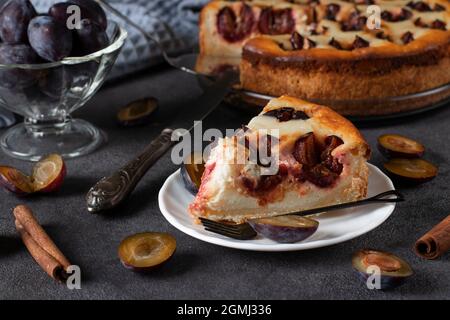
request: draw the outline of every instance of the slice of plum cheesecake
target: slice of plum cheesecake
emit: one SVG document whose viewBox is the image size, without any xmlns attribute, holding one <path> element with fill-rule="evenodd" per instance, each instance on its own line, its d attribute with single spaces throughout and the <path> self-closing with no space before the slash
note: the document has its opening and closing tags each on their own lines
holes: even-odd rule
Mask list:
<svg viewBox="0 0 450 320">
<path fill-rule="evenodd" d="M 370 148 L 356 127 L 350 122 L 329 108 L 287 96 L 283 96 L 269 102 L 260 115 L 252 119 L 249 124 L 233 136 L 220 139 L 212 151 L 206 164 L 199 191 L 194 201 L 189 207 L 190 212 L 195 218 L 203 217 L 214 220 L 229 221 L 239 223 L 252 219 L 272 216 L 276 214 L 292 212 L 362 199 L 366 196 L 368 183 L 368 168 L 366 162 L 370 155 Z"/>
</svg>

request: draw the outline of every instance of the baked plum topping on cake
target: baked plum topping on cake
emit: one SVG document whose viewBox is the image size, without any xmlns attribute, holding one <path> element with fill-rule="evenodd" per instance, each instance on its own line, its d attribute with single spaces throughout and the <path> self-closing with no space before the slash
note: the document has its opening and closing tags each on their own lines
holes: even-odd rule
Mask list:
<svg viewBox="0 0 450 320">
<path fill-rule="evenodd" d="M 325 15 L 326 19 L 335 21 L 334 20 L 336 19 L 336 16 L 340 9 L 340 6 L 337 4 L 331 3 L 333 4 L 328 4 L 326 7 L 326 11 Z"/>
<path fill-rule="evenodd" d="M 243 40 L 246 37 L 252 32 L 254 22 L 254 18 L 252 10 L 250 7 L 244 4 L 240 9 L 239 16 L 235 14 L 234 10 L 229 7 L 225 7 L 219 11 L 217 21 L 217 28 L 220 35 L 226 40 L 230 42 L 234 42 Z"/>
<path fill-rule="evenodd" d="M 300 119 L 304 120 L 308 119 L 308 117 L 304 112 L 295 110 L 296 109 L 290 108 L 281 108 L 273 110 L 264 113 L 265 116 L 271 116 L 276 118 L 281 122 L 288 121 L 294 119 Z"/>
<path fill-rule="evenodd" d="M 291 33 L 294 29 L 295 25 L 295 21 L 292 15 L 292 9 L 282 9 L 264 8 L 260 14 L 258 26 L 260 32 L 263 34 L 275 35 Z"/>
<path fill-rule="evenodd" d="M 342 31 L 359 31 L 363 30 L 366 25 L 367 19 L 366 17 L 359 14 L 359 12 L 353 12 L 348 18 L 347 20 L 342 22 L 342 28 L 341 26 Z"/>
<path fill-rule="evenodd" d="M 245 90 L 272 96 L 286 94 L 310 100 L 330 101 L 334 109 L 346 115 L 380 115 L 417 109 L 445 98 L 437 95 L 429 98 L 434 100 L 413 103 L 409 101 L 365 107 L 361 104 L 347 104 L 343 101 L 367 100 L 402 96 L 426 91 L 450 83 L 450 3 L 445 0 L 426 0 L 422 1 L 400 0 L 393 1 L 383 0 L 370 1 L 350 0 L 346 1 L 323 0 L 312 3 L 307 1 L 282 1 L 270 2 L 270 8 L 267 1 L 213 1 L 202 10 L 200 26 L 200 53 L 209 55 L 232 56 L 242 59 L 240 63 L 241 87 Z M 217 14 L 223 7 L 232 7 L 236 14 L 244 3 L 253 10 L 254 24 L 251 32 L 239 41 L 231 43 L 222 38 L 216 28 Z M 380 7 L 381 18 L 378 26 L 368 8 L 372 3 Z M 293 30 L 284 26 L 290 25 L 288 15 L 294 20 Z"/>
<path fill-rule="evenodd" d="M 398 10 L 395 12 L 387 11 L 383 11 L 381 14 L 381 18 L 386 21 L 393 22 L 397 22 L 407 20 L 411 18 L 413 14 L 412 13 L 412 12 L 406 9 L 400 9 L 402 10 Z"/>
<path fill-rule="evenodd" d="M 236 136 L 220 139 L 212 151 L 206 163 L 199 190 L 194 201 L 188 209 L 194 217 L 203 217 L 214 220 L 241 222 L 251 219 L 270 217 L 277 213 L 286 213 L 361 199 L 366 196 L 368 173 L 366 162 L 370 153 L 369 147 L 359 132 L 350 122 L 327 107 L 313 104 L 287 96 L 283 96 L 269 102 L 262 112 L 248 123 L 246 131 L 242 131 Z M 261 150 L 263 146 L 254 147 L 256 138 L 264 137 L 267 141 L 272 134 L 276 143 L 267 144 L 272 162 L 270 167 L 261 165 L 249 157 L 252 150 Z M 294 117 L 295 113 L 303 116 Z"/>
<path fill-rule="evenodd" d="M 308 18 L 309 13 L 308 6 L 281 1 L 277 2 L 255 1 L 212 1 L 203 8 L 200 17 L 200 33 L 199 37 L 200 47 L 200 52 L 202 55 L 235 56 L 239 56 L 246 41 L 256 36 L 268 36 L 289 35 L 295 30 L 300 28 Z"/>
</svg>

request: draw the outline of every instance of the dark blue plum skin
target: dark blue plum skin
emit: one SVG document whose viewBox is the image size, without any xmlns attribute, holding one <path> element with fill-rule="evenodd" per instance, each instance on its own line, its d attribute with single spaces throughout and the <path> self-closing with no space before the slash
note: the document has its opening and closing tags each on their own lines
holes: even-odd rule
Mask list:
<svg viewBox="0 0 450 320">
<path fill-rule="evenodd" d="M 10 65 L 11 64 L 35 64 L 41 62 L 39 57 L 30 46 L 23 44 L 16 45 L 2 44 L 0 46 L 0 64 Z M 0 87 L 7 88 L 23 88 L 32 85 L 37 79 L 39 71 L 35 70 L 28 70 L 16 68 L 14 69 L 0 69 Z"/>
<path fill-rule="evenodd" d="M 82 14 L 82 19 L 88 19 L 97 24 L 101 27 L 104 32 L 107 28 L 107 18 L 105 12 L 100 5 L 96 2 L 92 0 L 71 0 L 70 3 L 80 6 Z"/>
<path fill-rule="evenodd" d="M 11 44 L 24 44 L 28 43 L 27 38 L 27 29 L 29 23 L 37 14 L 35 9 L 29 0 L 10 0 L 4 5 L 0 11 L 0 37 L 4 43 Z"/>
<path fill-rule="evenodd" d="M 67 21 L 70 16 L 71 15 L 67 13 L 67 8 L 72 5 L 74 5 L 73 3 L 65 2 L 60 2 L 62 3 L 57 3 L 50 7 L 48 14 L 50 16 L 60 23 L 66 26 L 67 22 Z"/>
<path fill-rule="evenodd" d="M 49 10 L 47 14 L 66 26 L 68 19 L 72 13 L 68 14 L 67 11 L 68 7 L 76 5 L 80 8 L 81 20 L 88 19 L 99 26 L 104 32 L 107 27 L 107 23 L 106 16 L 102 8 L 99 9 L 95 7 L 91 8 L 91 5 L 81 4 L 85 2 L 80 0 L 78 4 L 77 1 L 72 1 L 68 2 L 63 2 L 53 5 Z"/>
<path fill-rule="evenodd" d="M 103 49 L 108 46 L 109 42 L 108 36 L 104 30 L 103 30 L 96 24 L 87 19 L 83 19 L 80 24 L 80 29 L 76 30 L 72 55 L 75 56 L 82 56 L 90 54 L 98 51 Z"/>
<path fill-rule="evenodd" d="M 181 175 L 183 179 L 184 184 L 186 188 L 192 195 L 196 196 L 199 190 L 197 186 L 195 185 L 190 177 L 188 171 L 187 173 L 186 167 L 187 166 L 183 165 L 181 167 Z"/>
<path fill-rule="evenodd" d="M 41 58 L 52 62 L 59 61 L 70 55 L 73 43 L 72 34 L 66 27 L 58 22 L 53 18 L 49 16 L 39 16 L 31 20 L 28 29 L 28 36 L 31 46 Z"/>
<path fill-rule="evenodd" d="M 366 255 L 371 252 L 377 252 L 377 253 L 393 257 L 401 263 L 401 268 L 397 271 L 387 274 L 381 271 L 380 278 L 380 290 L 390 290 L 402 285 L 413 275 L 413 271 L 406 261 L 389 253 L 377 250 L 369 249 L 363 249 L 355 253 L 352 258 L 352 265 L 358 276 L 363 282 L 367 284 L 367 281 L 371 274 L 369 274 L 363 261 Z"/>
<path fill-rule="evenodd" d="M 402 285 L 406 282 L 407 278 L 406 277 L 396 276 L 391 276 L 381 275 L 380 278 L 380 290 L 391 290 Z M 357 273 L 360 279 L 365 283 L 367 283 L 368 278 L 372 275 L 370 275 L 357 269 Z"/>
<path fill-rule="evenodd" d="M 275 241 L 279 243 L 294 243 L 302 241 L 309 237 L 317 231 L 318 225 L 313 227 L 303 227 L 305 228 L 283 226 L 279 226 L 262 223 L 258 223 L 257 220 L 249 221 L 249 223 L 256 232 L 271 240 Z"/>
</svg>

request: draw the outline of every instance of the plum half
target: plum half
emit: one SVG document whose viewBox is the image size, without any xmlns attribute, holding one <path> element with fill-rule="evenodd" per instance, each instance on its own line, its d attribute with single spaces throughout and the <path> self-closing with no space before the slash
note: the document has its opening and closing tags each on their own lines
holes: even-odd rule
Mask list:
<svg viewBox="0 0 450 320">
<path fill-rule="evenodd" d="M 125 238 L 120 244 L 118 251 L 119 258 L 124 266 L 129 269 L 136 271 L 148 271 L 160 266 L 172 257 L 176 249 L 176 239 L 172 236 L 166 233 L 161 233 L 147 232 L 145 233 L 139 233 Z"/>
<path fill-rule="evenodd" d="M 151 97 L 132 102 L 120 110 L 117 115 L 117 119 L 119 124 L 123 126 L 128 127 L 142 125 L 148 123 L 154 113 L 158 107 L 158 99 Z"/>
<path fill-rule="evenodd" d="M 33 189 L 31 179 L 20 171 L 14 168 L 6 166 L 0 166 L 0 184 L 7 190 L 19 196 L 25 196 L 29 194 L 33 193 Z"/>
<path fill-rule="evenodd" d="M 429 162 L 425 160 L 421 159 L 410 159 L 394 158 L 384 164 L 384 167 L 392 177 L 396 179 L 401 182 L 418 183 L 422 183 L 431 180 L 436 177 L 438 172 L 438 168 Z"/>
<path fill-rule="evenodd" d="M 62 185 L 67 172 L 65 164 L 61 156 L 56 154 L 52 154 L 40 160 L 33 168 L 32 173 L 32 180 L 33 188 L 34 192 L 49 193 L 54 192 L 60 189 Z"/>
<path fill-rule="evenodd" d="M 378 148 L 381 153 L 388 158 L 418 158 L 422 157 L 425 151 L 425 147 L 420 143 L 416 141 L 401 135 L 395 134 L 386 134 L 378 137 Z"/>
<path fill-rule="evenodd" d="M 309 237 L 317 231 L 319 225 L 318 221 L 304 217 L 292 215 L 288 216 L 284 216 L 269 218 L 265 218 L 250 220 L 248 222 L 256 232 L 267 238 L 280 243 L 293 243 L 301 241 Z"/>
<path fill-rule="evenodd" d="M 185 186 L 193 195 L 197 194 L 201 184 L 201 180 L 203 173 L 205 169 L 205 165 L 203 161 L 203 154 L 199 152 L 193 152 L 186 158 L 181 168 L 181 173 Z"/>
<path fill-rule="evenodd" d="M 52 154 L 42 159 L 33 167 L 31 176 L 26 175 L 20 171 L 14 168 L 6 166 L 0 166 L 0 184 L 7 190 L 17 195 L 22 196 L 34 193 L 50 193 L 59 190 L 64 180 L 66 173 L 66 167 L 62 157 L 56 154 Z"/>
<path fill-rule="evenodd" d="M 366 284 L 369 277 L 373 276 L 373 271 L 368 267 L 375 266 L 380 269 L 380 276 L 379 289 L 383 290 L 392 289 L 404 283 L 409 277 L 413 275 L 413 270 L 406 261 L 392 254 L 387 252 L 368 249 L 364 249 L 355 253 L 352 258 L 352 265 L 360 277 Z"/>
</svg>

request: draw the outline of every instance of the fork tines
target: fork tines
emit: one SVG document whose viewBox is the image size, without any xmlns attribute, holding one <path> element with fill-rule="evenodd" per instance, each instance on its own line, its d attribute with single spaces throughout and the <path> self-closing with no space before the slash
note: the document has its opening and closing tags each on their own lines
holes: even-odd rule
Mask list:
<svg viewBox="0 0 450 320">
<path fill-rule="evenodd" d="M 229 224 L 215 221 L 204 218 L 200 218 L 201 223 L 202 223 L 206 230 L 215 233 L 223 235 L 229 237 L 241 240 L 246 240 L 253 239 L 257 234 L 250 225 L 246 223 L 240 224 Z"/>
</svg>

